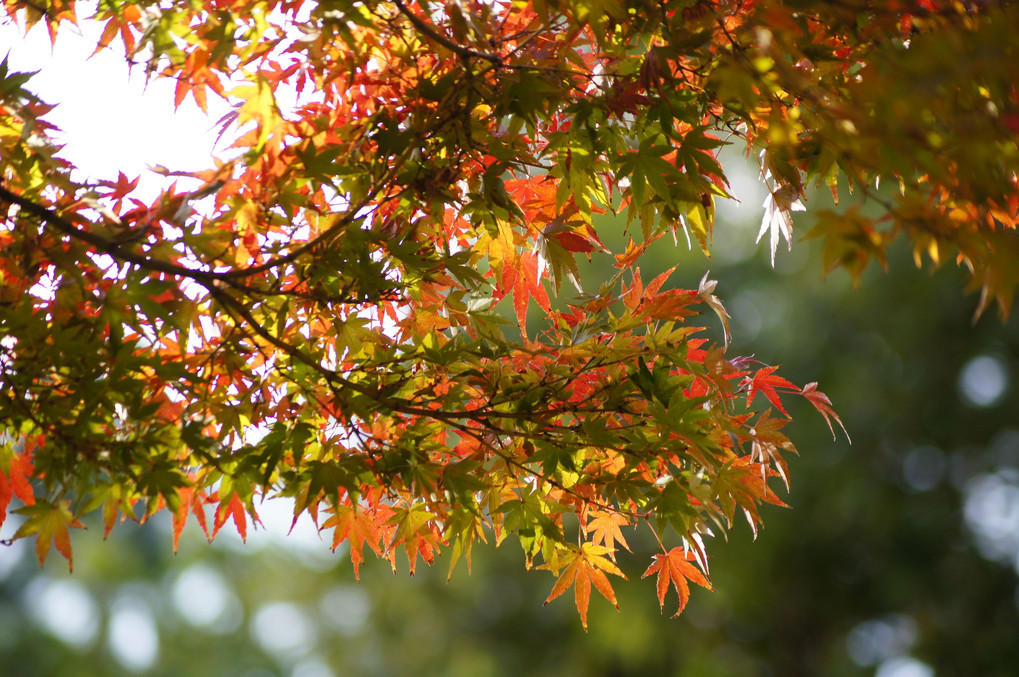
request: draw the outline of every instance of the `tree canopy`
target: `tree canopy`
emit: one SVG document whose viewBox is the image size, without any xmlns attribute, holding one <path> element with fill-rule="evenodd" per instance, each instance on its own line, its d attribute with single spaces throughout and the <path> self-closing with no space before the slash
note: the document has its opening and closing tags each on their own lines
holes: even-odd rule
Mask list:
<svg viewBox="0 0 1019 677">
<path fill-rule="evenodd" d="M 816 384 L 794 385 L 762 356 L 728 355 L 728 313 L 707 273 L 696 290 L 673 288 L 669 271 L 645 281 L 639 268 L 645 251 L 662 236 L 690 240 L 710 253 L 716 200 L 734 199 L 717 149 L 736 143 L 758 161 L 768 190 L 760 236 L 767 235 L 773 259 L 815 184 L 853 204 L 807 214 L 828 270 L 841 266 L 857 277 L 901 235 L 912 243 L 917 264 L 956 260 L 968 270 L 980 313 L 993 303 L 1007 314 L 1018 278 L 1019 63 L 1013 42 L 1017 11 L 1005 2 L 489 2 L 407 3 L 220 2 L 100 3 L 94 17 L 106 26 L 96 50 L 117 48 L 148 77 L 176 80 L 176 104 L 223 99 L 231 110 L 219 122 L 228 147 L 202 172 L 157 167 L 168 183 L 154 200 L 137 196 L 137 177 L 83 177 L 63 158 L 28 75 L 0 66 L 0 200 L 4 208 L 0 260 L 0 524 L 14 496 L 25 519 L 14 537 L 35 537 L 40 560 L 53 545 L 71 561 L 70 528 L 98 510 L 108 532 L 119 520 L 172 511 L 175 536 L 194 518 L 211 538 L 230 520 L 244 537 L 263 497 L 290 496 L 338 546 L 347 541 L 356 572 L 367 548 L 394 563 L 402 550 L 411 569 L 449 547 L 454 565 L 478 542 L 518 539 L 528 564 L 557 574 L 550 600 L 572 587 L 585 626 L 591 586 L 614 604 L 615 554 L 627 546 L 622 526 L 649 528 L 662 548 L 643 574 L 655 577 L 660 604 L 674 591 L 682 612 L 692 582 L 710 588 L 704 534 L 727 531 L 739 513 L 757 530 L 761 503 L 782 504 L 772 485 L 788 481 L 788 400 L 803 396 L 837 430 L 841 423 Z M 76 18 L 74 3 L 6 3 L 6 11 L 29 25 L 44 22 L 54 36 Z M 630 238 L 610 252 L 604 230 L 624 224 Z M 722 326 L 720 342 L 693 320 Z"/>
</svg>

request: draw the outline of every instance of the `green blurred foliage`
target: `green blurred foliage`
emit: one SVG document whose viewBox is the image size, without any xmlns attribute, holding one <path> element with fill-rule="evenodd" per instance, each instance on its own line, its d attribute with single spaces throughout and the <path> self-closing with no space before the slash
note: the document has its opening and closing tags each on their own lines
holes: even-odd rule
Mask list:
<svg viewBox="0 0 1019 677">
<path fill-rule="evenodd" d="M 717 593 L 696 589 L 684 615 L 673 621 L 674 596 L 660 613 L 651 581 L 638 580 L 656 547 L 627 530 L 633 554 L 619 560 L 631 581 L 616 584 L 620 612 L 597 596 L 592 603 L 589 634 L 582 631 L 570 594 L 542 607 L 554 580 L 547 572 L 524 572 L 517 546 L 476 548 L 470 577 L 462 565 L 447 584 L 448 559 L 411 577 L 370 559 L 357 584 L 346 555 L 277 538 L 266 545 L 206 544 L 200 531 L 189 525 L 178 556 L 171 555 L 168 524 L 120 525 L 105 543 L 98 525 L 75 535 L 74 591 L 89 595 L 95 607 L 83 616 L 84 639 L 77 647 L 47 630 L 46 613 L 73 625 L 83 609 L 58 584 L 68 578 L 55 557 L 41 570 L 22 543 L 0 551 L 0 670 L 7 677 L 143 674 L 205 676 L 300 677 L 417 675 L 427 677 L 690 675 L 869 675 L 893 675 L 893 659 L 910 655 L 938 675 L 1012 675 L 1019 664 L 1019 560 L 1019 390 L 1007 380 L 1019 374 L 1019 319 L 971 318 L 977 301 L 960 293 L 963 274 L 949 263 L 934 273 L 917 270 L 908 251 L 894 249 L 887 273 L 871 268 L 855 290 L 841 271 L 823 282 L 815 242 L 799 242 L 770 269 L 767 251 L 750 246 L 760 212 L 750 201 L 738 212 L 720 210 L 714 260 L 667 242 L 655 249 L 661 270 L 679 263 L 675 284 L 694 287 L 707 268 L 726 285 L 716 290 L 733 316 L 732 356 L 754 347 L 756 360 L 783 365 L 785 376 L 800 383 L 821 381 L 854 440 L 833 439 L 824 422 L 803 403 L 792 412 L 800 456 L 791 460 L 790 510 L 770 507 L 756 542 L 746 524 L 737 527 L 728 542 L 713 543 L 711 570 Z M 116 629 L 118 616 L 137 631 L 149 619 L 158 631 L 158 653 L 151 664 L 125 665 L 108 640 L 119 632 L 139 646 L 145 637 Z M 969 383 L 1001 397 L 982 406 L 966 399 L 960 387 L 965 369 L 986 356 Z M 618 249 L 626 235 L 608 236 L 603 236 L 610 249 Z M 605 260 L 595 260 L 586 273 L 606 272 Z M 710 313 L 702 318 L 718 336 L 721 330 Z M 807 209 L 823 208 L 824 199 L 814 195 Z"/>
</svg>

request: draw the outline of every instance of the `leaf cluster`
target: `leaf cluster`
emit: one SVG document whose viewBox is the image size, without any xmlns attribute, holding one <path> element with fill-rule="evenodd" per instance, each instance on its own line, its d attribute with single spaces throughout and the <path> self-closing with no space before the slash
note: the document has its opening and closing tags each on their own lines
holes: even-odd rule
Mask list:
<svg viewBox="0 0 1019 677">
<path fill-rule="evenodd" d="M 673 289 L 668 271 L 645 284 L 639 262 L 651 241 L 681 232 L 711 250 L 716 200 L 732 198 L 717 149 L 737 141 L 760 156 L 770 195 L 762 231 L 792 239 L 792 218 L 811 183 L 854 188 L 864 201 L 845 214 L 822 212 L 811 235 L 824 238 L 825 263 L 858 273 L 902 233 L 936 264 L 953 254 L 972 271 L 973 284 L 1007 311 L 1015 285 L 1017 59 L 1011 57 L 1015 11 L 943 2 L 891 3 L 674 0 L 483 2 L 148 2 L 109 0 L 92 17 L 106 26 L 96 50 L 119 48 L 149 76 L 176 81 L 175 106 L 190 98 L 204 110 L 216 95 L 228 111 L 219 122 L 230 151 L 202 172 L 173 172 L 156 199 L 140 198 L 135 177 L 76 178 L 57 154 L 42 102 L 25 89 L 29 77 L 0 66 L 0 281 L 0 518 L 15 495 L 26 505 L 18 537 L 36 535 L 41 560 L 52 541 L 70 561 L 69 526 L 100 510 L 107 532 L 119 521 L 172 511 L 175 540 L 191 517 L 213 538 L 229 520 L 244 537 L 264 498 L 288 497 L 339 545 L 348 542 L 356 572 L 367 549 L 393 563 L 402 550 L 411 570 L 445 548 L 468 563 L 476 542 L 518 540 L 527 563 L 558 574 L 550 601 L 572 585 L 584 624 L 592 585 L 610 601 L 623 525 L 649 529 L 662 547 L 645 575 L 657 573 L 660 602 L 671 584 L 685 606 L 689 580 L 709 588 L 704 535 L 730 529 L 738 510 L 757 528 L 761 503 L 781 504 L 768 479 L 788 480 L 787 397 L 803 396 L 831 422 L 841 423 L 817 385 L 795 386 L 770 367 L 701 338 L 692 319 L 707 306 L 728 329 L 728 314 L 706 274 L 697 290 Z M 73 3 L 8 3 L 5 11 L 57 33 L 76 16 Z M 618 213 L 641 241 L 609 253 L 596 215 Z M 614 274 L 597 288 L 581 277 L 577 256 L 604 261 Z M 884 95 L 907 82 L 908 96 Z"/>
</svg>

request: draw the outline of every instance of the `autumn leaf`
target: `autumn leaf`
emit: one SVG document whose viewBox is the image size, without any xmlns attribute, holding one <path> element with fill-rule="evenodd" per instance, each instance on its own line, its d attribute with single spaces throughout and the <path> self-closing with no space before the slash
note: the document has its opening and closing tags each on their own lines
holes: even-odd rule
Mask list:
<svg viewBox="0 0 1019 677">
<path fill-rule="evenodd" d="M 794 392 L 798 392 L 800 388 L 783 377 L 773 374 L 779 366 L 769 366 L 756 371 L 753 376 L 745 380 L 744 384 L 748 388 L 747 397 L 747 406 L 751 405 L 755 397 L 759 393 L 763 394 L 775 407 L 788 417 L 789 415 L 782 403 L 776 388 L 782 388 Z"/>
<path fill-rule="evenodd" d="M 833 435 L 833 439 L 837 438 L 831 422 L 833 418 L 840 426 L 850 443 L 851 439 L 838 414 L 833 410 L 831 402 L 827 395 L 817 390 L 818 382 L 811 382 L 804 386 L 801 393 L 823 416 Z"/>
<path fill-rule="evenodd" d="M 173 515 L 172 523 L 173 541 L 173 549 L 175 554 L 178 548 L 180 537 L 189 515 L 194 514 L 206 538 L 212 540 L 208 527 L 205 506 L 209 500 L 203 492 L 193 487 L 183 487 L 178 490 L 178 498 L 179 504 Z"/>
<path fill-rule="evenodd" d="M 772 266 L 775 266 L 775 258 L 780 236 L 785 239 L 787 246 L 791 249 L 793 230 L 793 221 L 790 212 L 795 211 L 805 211 L 805 207 L 800 199 L 796 198 L 795 194 L 789 186 L 784 186 L 768 192 L 763 205 L 765 210 L 757 239 L 758 243 L 766 233 L 770 233 L 769 242 Z"/>
<path fill-rule="evenodd" d="M 578 549 L 571 549 L 567 555 L 561 557 L 558 563 L 560 567 L 565 564 L 566 568 L 559 577 L 545 603 L 546 605 L 561 595 L 572 586 L 575 586 L 575 601 L 584 629 L 588 630 L 587 617 L 592 583 L 597 591 L 618 609 L 618 605 L 614 591 L 605 572 L 627 579 L 626 577 L 611 560 L 604 556 L 610 553 L 610 548 L 589 543 L 585 543 Z M 552 569 L 551 565 L 544 565 L 538 568 Z"/>
<path fill-rule="evenodd" d="M 592 517 L 588 520 L 585 531 L 590 534 L 592 543 L 603 546 L 608 549 L 608 556 L 615 562 L 616 542 L 620 543 L 625 549 L 630 550 L 620 529 L 621 526 L 627 526 L 631 524 L 630 518 L 620 512 L 598 510 L 591 513 Z"/>
<path fill-rule="evenodd" d="M 640 316 L 648 319 L 679 320 L 695 313 L 688 307 L 695 302 L 697 297 L 696 293 L 686 290 L 673 289 L 650 296 L 642 303 L 638 309 Z"/>
<path fill-rule="evenodd" d="M 38 499 L 34 504 L 17 509 L 16 513 L 26 518 L 14 535 L 12 541 L 34 535 L 36 539 L 36 552 L 40 565 L 45 562 L 52 542 L 60 553 L 68 560 L 69 570 L 74 570 L 69 528 L 84 528 L 84 525 L 70 512 L 70 501 L 55 503 Z"/>
<path fill-rule="evenodd" d="M 322 525 L 322 530 L 333 528 L 333 539 L 331 547 L 334 551 L 345 541 L 349 542 L 350 554 L 356 579 L 359 580 L 359 569 L 364 560 L 363 547 L 366 543 L 378 556 L 382 552 L 380 544 L 381 535 L 373 518 L 367 511 L 359 509 L 355 506 L 341 504 L 334 509 L 332 516 L 325 520 Z"/>
<path fill-rule="evenodd" d="M 685 608 L 690 595 L 688 580 L 708 589 L 713 589 L 709 581 L 698 568 L 690 563 L 695 558 L 681 547 L 675 547 L 666 553 L 655 555 L 653 562 L 641 577 L 646 578 L 653 574 L 657 574 L 657 591 L 660 607 L 664 611 L 665 600 L 670 584 L 675 590 L 679 598 L 679 607 L 673 618 L 679 616 Z"/>
<path fill-rule="evenodd" d="M 0 526 L 4 523 L 6 519 L 8 506 L 15 496 L 27 506 L 32 505 L 35 501 L 34 493 L 30 482 L 33 472 L 33 466 L 29 454 L 13 454 L 9 463 L 9 471 L 6 473 L 0 468 Z"/>
<path fill-rule="evenodd" d="M 539 271 L 539 257 L 535 254 L 531 253 L 520 256 L 518 260 L 519 265 L 515 270 L 515 282 L 513 290 L 513 304 L 519 325 L 523 331 L 526 327 L 527 310 L 530 298 L 534 298 L 542 309 L 548 312 L 551 306 L 548 294 L 542 283 Z"/>
<path fill-rule="evenodd" d="M 453 541 L 450 556 L 450 565 L 447 576 L 447 581 L 451 580 L 453 571 L 462 556 L 466 561 L 469 575 L 471 573 L 473 544 L 478 540 L 487 542 L 484 529 L 485 523 L 483 519 L 472 511 L 459 505 L 446 521 L 446 529 L 443 534 L 443 538 Z"/>
<path fill-rule="evenodd" d="M 417 503 L 409 507 L 398 506 L 393 509 L 393 514 L 386 523 L 395 527 L 387 547 L 387 552 L 402 544 L 408 560 L 410 576 L 415 575 L 417 562 L 419 555 L 429 564 L 433 564 L 435 551 L 440 544 L 437 529 L 434 523 L 435 515 L 429 512 L 425 503 Z"/>
<path fill-rule="evenodd" d="M 715 312 L 722 324 L 723 330 L 724 347 L 726 347 L 731 339 L 731 332 L 729 322 L 730 317 L 719 298 L 714 293 L 718 281 L 709 279 L 706 271 L 699 284 L 697 293 L 701 299 Z"/>
<path fill-rule="evenodd" d="M 221 500 L 216 512 L 212 532 L 213 539 L 228 519 L 232 520 L 242 541 L 246 540 L 247 530 L 247 519 L 250 506 L 246 506 L 245 503 L 237 493 L 233 493 L 228 500 Z M 253 520 L 258 523 L 257 516 L 252 511 L 251 515 Z"/>
</svg>

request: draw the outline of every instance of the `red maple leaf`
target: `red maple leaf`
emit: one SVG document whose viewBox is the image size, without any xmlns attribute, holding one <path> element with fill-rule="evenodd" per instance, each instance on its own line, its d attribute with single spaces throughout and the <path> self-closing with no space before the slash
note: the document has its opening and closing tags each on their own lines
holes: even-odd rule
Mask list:
<svg viewBox="0 0 1019 677">
<path fill-rule="evenodd" d="M 750 405 L 758 392 L 762 393 L 775 407 L 788 417 L 789 415 L 782 403 L 776 388 L 783 388 L 793 392 L 801 391 L 796 385 L 784 378 L 773 374 L 779 367 L 775 366 L 759 369 L 751 378 L 744 381 L 744 385 L 748 385 L 747 405 Z"/>
<path fill-rule="evenodd" d="M 845 427 L 840 418 L 833 410 L 831 400 L 824 393 L 817 390 L 817 382 L 812 382 L 803 387 L 801 394 L 821 413 L 829 427 L 833 435 L 833 440 L 836 436 L 831 420 L 832 418 L 838 423 L 850 442 L 852 441 Z"/>
<path fill-rule="evenodd" d="M 35 501 L 34 494 L 30 482 L 33 471 L 33 466 L 28 453 L 13 456 L 10 464 L 9 473 L 6 475 L 0 470 L 0 526 L 5 522 L 8 507 L 12 499 L 16 496 L 26 505 L 32 505 Z"/>
</svg>

